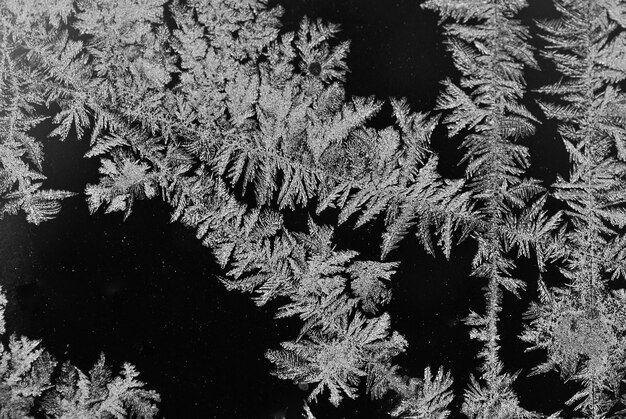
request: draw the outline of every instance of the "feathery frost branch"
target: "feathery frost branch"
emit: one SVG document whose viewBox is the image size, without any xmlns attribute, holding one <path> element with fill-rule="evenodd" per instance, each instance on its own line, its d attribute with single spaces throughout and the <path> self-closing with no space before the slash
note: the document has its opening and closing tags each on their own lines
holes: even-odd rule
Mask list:
<svg viewBox="0 0 626 419">
<path fill-rule="evenodd" d="M 572 167 L 568 178 L 559 177 L 554 186 L 554 196 L 570 207 L 566 212 L 568 224 L 562 234 L 566 252 L 561 271 L 566 280 L 566 287 L 548 287 L 540 281 L 540 301 L 532 305 L 527 314 L 530 321 L 521 337 L 531 345 L 528 349 L 545 349 L 548 359 L 534 369 L 535 374 L 557 369 L 564 378 L 579 381 L 583 387 L 567 402 L 588 418 L 605 418 L 620 402 L 619 387 L 625 373 L 624 309 L 623 290 L 611 291 L 609 282 L 624 276 L 624 246 L 626 165 L 624 152 L 626 97 L 618 85 L 625 79 L 626 35 L 623 17 L 626 12 L 626 5 L 618 1 L 557 0 L 555 4 L 561 16 L 558 20 L 540 22 L 539 27 L 550 48 L 543 54 L 554 63 L 563 78 L 557 83 L 539 90 L 550 98 L 540 103 L 546 115 L 559 123 L 558 132 L 569 154 Z"/>
</svg>

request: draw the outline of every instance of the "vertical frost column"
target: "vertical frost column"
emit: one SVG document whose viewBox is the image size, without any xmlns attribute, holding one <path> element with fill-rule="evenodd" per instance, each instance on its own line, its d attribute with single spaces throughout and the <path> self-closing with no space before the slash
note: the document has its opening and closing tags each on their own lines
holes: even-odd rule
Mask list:
<svg viewBox="0 0 626 419">
<path fill-rule="evenodd" d="M 550 100 L 540 104 L 547 116 L 559 121 L 558 132 L 570 156 L 571 170 L 568 179 L 558 177 L 553 195 L 567 205 L 568 226 L 563 235 L 563 247 L 567 250 L 560 270 L 566 280 L 566 286 L 548 288 L 540 281 L 540 303 L 532 304 L 527 315 L 531 321 L 521 338 L 532 345 L 529 349 L 545 349 L 548 360 L 535 368 L 534 374 L 557 369 L 565 380 L 573 379 L 582 383 L 582 388 L 566 402 L 591 419 L 612 416 L 618 408 L 620 382 L 624 376 L 626 317 L 626 304 L 623 289 L 615 290 L 615 281 L 625 275 L 626 237 L 623 233 L 626 225 L 626 182 L 626 135 L 626 97 L 618 86 L 626 77 L 626 5 L 620 1 L 557 0 L 556 6 L 561 15 L 560 19 L 538 24 L 549 46 L 545 53 L 563 77 L 559 82 L 540 89 L 541 93 L 551 96 Z"/>
<path fill-rule="evenodd" d="M 488 280 L 485 293 L 486 307 L 483 315 L 472 312 L 466 321 L 473 329 L 470 335 L 485 344 L 478 355 L 482 359 L 480 381 L 472 377 L 470 387 L 466 392 L 462 412 L 472 418 L 530 417 L 534 415 L 519 407 L 517 398 L 510 385 L 517 376 L 505 373 L 498 354 L 499 346 L 498 320 L 501 309 L 502 287 L 518 296 L 519 290 L 524 288 L 523 282 L 510 276 L 515 263 L 505 254 L 511 244 L 510 215 L 525 208 L 529 199 L 542 190 L 536 181 L 520 179 L 529 164 L 529 154 L 526 147 L 516 144 L 516 140 L 533 133 L 535 119 L 521 103 L 525 90 L 523 71 L 525 67 L 536 67 L 531 48 L 527 43 L 528 31 L 514 16 L 527 5 L 525 0 L 428 0 L 422 6 L 439 12 L 443 20 L 452 20 L 445 27 L 448 45 L 461 76 L 460 82 L 444 81 L 445 89 L 438 101 L 438 108 L 447 112 L 443 122 L 448 126 L 450 136 L 463 135 L 462 146 L 466 151 L 462 162 L 467 163 L 466 172 L 480 215 L 482 226 L 474 234 L 479 246 L 473 262 L 473 275 Z M 526 228 L 530 234 L 527 241 L 540 241 L 541 228 Z"/>
</svg>

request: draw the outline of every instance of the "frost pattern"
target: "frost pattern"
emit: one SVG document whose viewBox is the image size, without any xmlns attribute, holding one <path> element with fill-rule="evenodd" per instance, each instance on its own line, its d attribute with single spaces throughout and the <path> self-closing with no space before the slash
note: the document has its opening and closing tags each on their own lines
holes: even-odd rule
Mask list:
<svg viewBox="0 0 626 419">
<path fill-rule="evenodd" d="M 517 256 L 529 256 L 533 247 L 540 267 L 554 254 L 550 232 L 557 227 L 560 214 L 549 217 L 541 207 L 545 198 L 538 195 L 544 191 L 537 180 L 521 178 L 530 163 L 528 149 L 516 142 L 533 133 L 537 120 L 521 103 L 525 92 L 524 67 L 538 67 L 528 42 L 529 32 L 514 16 L 527 5 L 525 0 L 504 1 L 500 0 L 428 0 L 422 6 L 439 12 L 443 22 L 450 20 L 445 26 L 448 46 L 462 77 L 458 83 L 448 79 L 443 82 L 444 90 L 439 98 L 437 107 L 445 113 L 444 120 L 450 136 L 462 135 L 465 152 L 462 162 L 466 164 L 466 174 L 480 221 L 473 234 L 479 245 L 473 261 L 473 275 L 487 280 L 485 291 L 485 314 L 480 314 L 472 311 L 465 321 L 472 328 L 470 336 L 484 343 L 478 355 L 481 360 L 480 381 L 473 377 L 466 392 L 462 412 L 470 418 L 526 418 L 534 415 L 521 407 L 511 386 L 517 374 L 506 373 L 498 355 L 499 345 L 498 319 L 500 315 L 503 289 L 517 295 L 525 288 L 525 283 L 512 275 L 516 262 L 510 255 L 511 249 L 517 247 Z"/>
<path fill-rule="evenodd" d="M 408 347 L 385 312 L 397 263 L 386 261 L 408 233 L 415 233 L 427 251 L 449 256 L 455 242 L 471 236 L 478 243 L 472 274 L 487 281 L 485 314 L 471 312 L 466 320 L 472 336 L 483 343 L 479 378 L 472 376 L 464 398 L 462 413 L 471 418 L 524 418 L 540 416 L 521 407 L 512 386 L 518 374 L 505 372 L 498 355 L 498 323 L 504 289 L 519 296 L 526 284 L 513 276 L 516 258 L 535 256 L 540 270 L 558 259 L 569 287 L 548 286 L 540 281 L 540 301 L 529 308 L 529 324 L 521 339 L 547 351 L 548 359 L 536 372 L 557 368 L 565 378 L 579 380 L 584 388 L 569 400 L 582 414 L 599 419 L 618 409 L 623 375 L 624 293 L 608 286 L 625 274 L 624 162 L 623 95 L 625 10 L 620 0 L 556 0 L 563 20 L 539 24 L 551 46 L 545 56 L 554 60 L 565 80 L 541 90 L 557 100 L 540 104 L 545 114 L 562 122 L 559 131 L 571 156 L 573 173 L 555 183 L 553 196 L 570 206 L 567 212 L 549 214 L 544 208 L 547 194 L 538 181 L 522 177 L 530 163 L 528 149 L 517 142 L 533 133 L 538 120 L 521 104 L 525 94 L 524 69 L 536 67 L 527 29 L 515 17 L 527 5 L 525 0 L 427 0 L 422 6 L 440 13 L 460 81 L 445 80 L 435 114 L 412 112 L 404 99 L 391 99 L 395 123 L 375 130 L 370 122 L 384 103 L 373 97 L 347 97 L 344 86 L 349 43 L 335 41 L 339 26 L 305 18 L 295 33 L 280 31 L 281 8 L 270 8 L 264 0 L 142 0 L 6 1 L 0 7 L 2 54 L 0 62 L 0 215 L 24 211 L 29 222 L 39 223 L 55 215 L 70 192 L 42 190 L 42 145 L 28 134 L 42 119 L 38 116 L 45 107 L 58 107 L 49 136 L 63 140 L 74 136 L 91 142 L 86 157 L 100 159 L 100 180 L 85 190 L 90 211 L 121 212 L 128 218 L 136 200 L 160 197 L 172 206 L 172 219 L 193 228 L 223 269 L 222 283 L 228 288 L 250 293 L 257 305 L 278 302 L 277 317 L 297 317 L 302 323 L 297 336 L 266 352 L 278 377 L 311 385 L 310 401 L 325 395 L 335 405 L 363 389 L 373 397 L 394 400 L 393 418 L 445 418 L 451 414 L 451 373 L 426 369 L 422 378 L 408 378 L 393 359 Z M 54 363 L 29 340 L 12 338 L 3 356 L 23 359 L 24 366 L 1 391 L 18 391 L 13 408 L 25 415 L 39 396 L 49 416 L 154 416 L 158 394 L 143 389 L 132 366 L 125 365 L 120 376 L 113 377 L 101 358 L 88 376 L 65 364 L 59 384 L 49 382 Z M 379 260 L 365 260 L 356 252 L 333 245 L 333 226 L 320 224 L 317 216 L 330 214 L 356 228 L 384 216 Z M 430 135 L 441 119 L 451 137 L 462 137 L 467 180 L 443 179 L 437 172 L 437 157 L 429 148 Z M 305 231 L 289 231 L 282 218 L 292 209 L 310 214 Z M 313 419 L 313 411 L 305 404 L 304 415 Z"/>
<path fill-rule="evenodd" d="M 318 212 L 330 207 L 341 209 L 341 221 L 359 212 L 358 226 L 386 211 L 388 229 L 381 247 L 385 257 L 411 226 L 417 225 L 424 244 L 432 250 L 430 227 L 440 230 L 439 244 L 448 255 L 456 228 L 466 237 L 471 211 L 467 194 L 458 193 L 464 182 L 443 180 L 435 173 L 436 161 L 426 144 L 434 122 L 425 115 L 412 114 L 402 100 L 393 102 L 398 126 L 376 131 L 366 124 L 380 110 L 381 102 L 371 98 L 346 98 L 343 85 L 348 44 L 333 41 L 339 27 L 305 19 L 296 33 L 279 34 L 279 8 L 269 9 L 263 1 L 168 3 L 175 25 L 171 35 L 165 25 L 161 2 L 137 1 L 116 9 L 114 1 L 82 1 L 71 15 L 82 37 L 76 38 L 62 24 L 51 27 L 46 38 L 24 41 L 25 62 L 40 73 L 40 95 L 60 107 L 51 136 L 66 139 L 73 131 L 79 138 L 88 137 L 92 147 L 86 156 L 101 158 L 100 182 L 85 188 L 90 211 L 122 212 L 128 218 L 135 200 L 159 196 L 174 206 L 172 218 L 195 228 L 201 241 L 211 248 L 227 275 L 222 279 L 228 288 L 251 292 L 259 305 L 280 297 L 289 301 L 278 310 L 277 317 L 297 316 L 304 322 L 298 338 L 267 354 L 277 367 L 276 375 L 315 385 L 311 398 L 328 389 L 330 401 L 336 404 L 345 396 L 356 397 L 356 388 L 363 376 L 381 391 L 386 380 L 375 375 L 391 366 L 391 358 L 404 350 L 407 342 L 390 328 L 389 316 L 381 310 L 390 298 L 388 286 L 394 263 L 358 260 L 356 252 L 333 250 L 330 229 L 310 221 L 308 233 L 287 231 L 277 210 L 293 209 L 315 203 Z"/>
<path fill-rule="evenodd" d="M 60 210 L 60 201 L 75 194 L 67 191 L 41 189 L 46 176 L 42 174 L 43 154 L 43 144 L 31 135 L 30 130 L 47 118 L 38 116 L 37 111 L 44 102 L 43 97 L 37 93 L 41 87 L 41 78 L 38 72 L 26 64 L 19 55 L 22 42 L 36 37 L 41 34 L 36 29 L 43 19 L 34 12 L 53 6 L 45 3 L 9 2 L 0 11 L 0 219 L 8 214 L 16 214 L 21 211 L 25 213 L 28 222 L 38 224 L 51 218 Z M 67 15 L 61 10 L 57 11 L 53 9 L 46 11 L 53 16 L 55 12 L 64 19 Z"/>
<path fill-rule="evenodd" d="M 623 289 L 612 289 L 617 280 L 624 277 L 626 211 L 624 205 L 626 170 L 624 144 L 626 97 L 618 84 L 626 78 L 624 63 L 626 35 L 623 18 L 626 8 L 622 2 L 556 1 L 556 5 L 561 17 L 557 20 L 540 23 L 542 34 L 551 47 L 545 55 L 554 62 L 562 77 L 558 83 L 543 87 L 540 91 L 550 98 L 540 104 L 546 115 L 559 121 L 558 133 L 569 153 L 572 166 L 568 178 L 559 177 L 554 185 L 554 196 L 567 205 L 567 225 L 561 237 L 565 252 L 561 266 L 566 286 L 549 286 L 539 281 L 540 301 L 530 307 L 528 314 L 530 321 L 521 339 L 531 344 L 530 348 L 547 350 L 547 360 L 535 368 L 535 374 L 557 369 L 564 378 L 579 381 L 583 387 L 567 402 L 588 418 L 608 418 L 620 402 L 620 384 L 624 377 L 626 308 Z"/>
<path fill-rule="evenodd" d="M 138 373 L 131 364 L 124 364 L 121 374 L 114 377 L 106 365 L 103 354 L 87 376 L 67 361 L 60 370 L 55 372 L 56 361 L 40 347 L 40 341 L 11 335 L 7 345 L 0 344 L 0 418 L 35 418 L 34 414 L 45 414 L 46 418 L 62 419 L 79 418 L 110 419 L 108 418 L 123 419 L 129 418 L 144 419 L 154 418 L 158 411 L 156 403 L 160 401 L 159 395 L 153 390 L 143 389 L 144 384 L 136 379 Z M 0 313 L 1 337 L 5 336 L 4 308 L 7 302 L 4 291 L 0 288 Z"/>
</svg>

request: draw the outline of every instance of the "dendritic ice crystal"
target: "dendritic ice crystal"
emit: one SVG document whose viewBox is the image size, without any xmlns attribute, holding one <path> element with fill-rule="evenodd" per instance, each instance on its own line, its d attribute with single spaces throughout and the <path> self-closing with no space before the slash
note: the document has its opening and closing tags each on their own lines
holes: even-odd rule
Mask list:
<svg viewBox="0 0 626 419">
<path fill-rule="evenodd" d="M 228 289 L 248 293 L 257 305 L 275 308 L 277 318 L 296 318 L 300 330 L 266 353 L 276 376 L 307 388 L 308 397 L 297 417 L 313 419 L 319 402 L 338 406 L 348 398 L 371 397 L 385 406 L 388 418 L 617 418 L 625 416 L 626 335 L 626 97 L 622 91 L 626 73 L 626 3 L 622 0 L 544 0 L 552 6 L 550 19 L 528 20 L 526 0 L 419 0 L 421 13 L 435 15 L 455 72 L 443 75 L 435 109 L 413 111 L 407 99 L 352 96 L 347 90 L 349 42 L 340 40 L 338 24 L 304 17 L 295 31 L 287 31 L 281 22 L 283 8 L 265 0 L 0 0 L 0 217 L 21 215 L 36 225 L 56 217 L 64 199 L 84 193 L 89 212 L 121 212 L 126 219 L 139 199 L 159 199 L 171 207 L 171 219 L 192 228 L 222 269 L 218 280 Z M 68 362 L 59 366 L 37 341 L 6 335 L 3 310 L 0 317 L 0 417 L 95 418 L 157 418 L 160 396 L 137 379 L 137 370 L 127 362 L 115 377 L 102 356 L 87 375 Z M 483 306 L 467 308 L 463 326 L 478 343 L 476 370 L 466 378 L 455 375 L 455 366 L 416 368 L 399 357 L 412 343 L 394 328 L 392 292 L 403 268 L 398 250 L 406 247 L 411 234 L 438 263 L 449 264 L 458 242 L 472 242 L 471 280 L 484 296 Z M 86 158 L 99 159 L 99 180 L 82 191 L 47 190 L 44 169 L 44 144 L 53 140 L 89 142 Z M 501 359 L 502 320 L 510 295 L 528 305 L 517 344 L 540 351 L 544 360 L 530 371 L 517 371 Z M 517 393 L 520 375 L 554 371 L 578 387 L 568 400 L 541 413 Z M 569 168 L 552 182 L 533 178 L 533 138 L 550 131 L 537 129 L 549 121 L 557 124 L 554 134 L 569 155 Z M 441 175 L 441 159 L 430 144 L 438 127 L 445 140 L 459 145 L 465 177 L 451 180 Z M 365 227 L 381 228 L 378 248 L 367 254 L 338 246 L 337 232 Z M 532 90 L 527 87 L 527 75 L 540 73 L 546 65 L 557 77 Z M 521 263 L 536 270 L 529 278 Z M 288 222 L 301 213 L 301 223 Z M 1 293 L 0 308 L 8 303 Z"/>
</svg>

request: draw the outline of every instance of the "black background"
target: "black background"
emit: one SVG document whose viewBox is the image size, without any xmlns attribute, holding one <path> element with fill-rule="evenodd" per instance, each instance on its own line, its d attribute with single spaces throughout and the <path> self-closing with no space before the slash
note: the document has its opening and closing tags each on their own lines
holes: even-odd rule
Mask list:
<svg viewBox="0 0 626 419">
<path fill-rule="evenodd" d="M 40 339 L 57 360 L 69 359 L 86 372 L 102 350 L 116 372 L 124 360 L 137 365 L 142 380 L 161 394 L 160 416 L 167 418 L 266 418 L 297 417 L 305 392 L 270 375 L 271 367 L 263 353 L 297 334 L 298 322 L 273 319 L 274 306 L 257 308 L 247 295 L 226 291 L 215 276 L 220 272 L 207 249 L 202 247 L 193 232 L 176 223 L 170 224 L 168 205 L 158 200 L 138 202 L 127 222 L 118 214 L 89 214 L 82 195 L 66 200 L 56 219 L 35 227 L 26 223 L 23 216 L 7 217 L 0 222 L 0 276 L 8 296 L 7 323 L 9 331 Z M 286 30 L 296 30 L 303 15 L 341 24 L 340 39 L 351 39 L 347 88 L 349 95 L 406 96 L 415 111 L 432 111 L 442 79 L 459 77 L 445 48 L 436 15 L 420 9 L 418 0 L 281 0 L 285 12 L 282 21 Z M 483 312 L 482 281 L 468 276 L 475 246 L 470 240 L 456 247 L 449 261 L 439 254 L 435 259 L 424 252 L 415 238 L 408 236 L 388 259 L 402 262 L 393 281 L 394 298 L 389 307 L 395 327 L 409 340 L 409 350 L 396 360 L 413 376 L 420 376 L 427 365 L 451 369 L 455 378 L 456 412 L 470 374 L 476 369 L 478 344 L 469 340 L 467 328 L 458 321 L 471 310 Z M 555 373 L 529 378 L 525 374 L 543 358 L 541 353 L 524 354 L 524 345 L 517 338 L 522 329 L 521 315 L 535 294 L 534 282 L 538 273 L 531 262 L 520 261 L 519 276 L 529 281 L 528 291 L 520 301 L 506 294 L 501 322 L 501 356 L 508 372 L 522 371 L 515 387 L 524 408 L 549 414 L 561 408 L 576 386 L 562 384 Z M 87 183 L 97 183 L 98 160 L 81 158 L 87 150 L 87 142 L 45 140 L 47 187 L 82 192 Z M 557 173 L 568 174 L 567 157 L 551 123 L 544 123 L 526 143 L 531 149 L 533 165 L 529 174 L 551 184 Z M 378 258 L 382 222 L 353 231 L 349 225 L 336 229 L 337 246 L 361 251 L 365 257 Z M 319 418 L 384 418 L 387 405 L 362 398 L 332 410 L 325 402 L 313 407 Z M 432 145 L 441 157 L 440 171 L 449 178 L 463 176 L 463 168 L 458 166 L 460 139 L 447 139 L 444 127 L 438 127 Z M 535 35 L 533 19 L 554 16 L 550 0 L 534 0 L 521 16 Z M 530 89 L 555 80 L 550 64 L 540 59 L 542 71 L 528 71 L 527 78 Z M 381 126 L 390 123 L 390 106 L 386 106 L 373 123 Z M 526 105 L 537 115 L 541 115 L 530 93 Z M 533 44 L 541 49 L 542 44 L 534 34 Z M 51 127 L 41 126 L 42 137 Z"/>
</svg>

